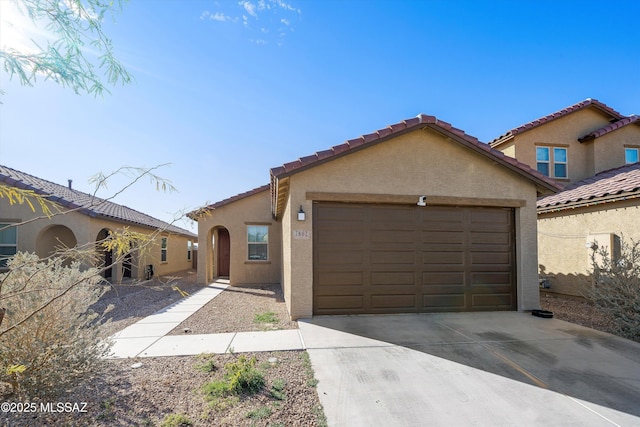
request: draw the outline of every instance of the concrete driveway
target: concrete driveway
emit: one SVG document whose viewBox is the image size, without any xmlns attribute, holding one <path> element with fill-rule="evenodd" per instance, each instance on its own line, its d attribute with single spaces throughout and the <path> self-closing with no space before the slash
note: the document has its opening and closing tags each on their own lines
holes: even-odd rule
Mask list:
<svg viewBox="0 0 640 427">
<path fill-rule="evenodd" d="M 330 427 L 347 426 L 640 426 L 640 344 L 555 319 L 541 319 L 525 313 L 485 313 L 320 317 L 299 321 L 300 330 L 318 380 L 318 392 Z"/>
</svg>

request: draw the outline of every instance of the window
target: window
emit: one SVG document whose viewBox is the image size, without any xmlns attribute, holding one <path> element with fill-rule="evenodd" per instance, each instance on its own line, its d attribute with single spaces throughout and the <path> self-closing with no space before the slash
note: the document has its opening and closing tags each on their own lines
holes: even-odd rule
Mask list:
<svg viewBox="0 0 640 427">
<path fill-rule="evenodd" d="M 189 240 L 187 242 L 187 260 L 191 260 L 192 258 L 192 242 L 193 241 Z"/>
<path fill-rule="evenodd" d="M 161 240 L 161 262 L 167 262 L 167 244 L 168 238 L 166 237 L 162 237 Z"/>
<path fill-rule="evenodd" d="M 635 163 L 640 161 L 639 154 L 640 149 L 638 148 L 625 148 L 625 163 L 628 164 Z"/>
<path fill-rule="evenodd" d="M 0 268 L 6 268 L 8 259 L 17 253 L 17 228 L 13 224 L 7 223 L 0 223 Z"/>
<path fill-rule="evenodd" d="M 248 254 L 248 260 L 268 260 L 268 226 L 258 225 L 249 225 L 247 228 Z"/>
<path fill-rule="evenodd" d="M 536 167 L 539 172 L 547 176 L 551 176 L 557 178 L 568 178 L 567 165 L 568 161 L 567 156 L 567 148 L 549 147 L 536 147 Z M 553 175 L 550 174 L 553 170 Z"/>
<path fill-rule="evenodd" d="M 549 163 L 550 161 L 549 148 L 545 147 L 536 147 L 536 154 L 537 170 L 544 175 L 549 176 Z"/>
<path fill-rule="evenodd" d="M 553 160 L 554 158 L 554 176 L 557 178 L 567 178 L 567 148 L 554 148 L 553 151 L 554 155 Z"/>
</svg>

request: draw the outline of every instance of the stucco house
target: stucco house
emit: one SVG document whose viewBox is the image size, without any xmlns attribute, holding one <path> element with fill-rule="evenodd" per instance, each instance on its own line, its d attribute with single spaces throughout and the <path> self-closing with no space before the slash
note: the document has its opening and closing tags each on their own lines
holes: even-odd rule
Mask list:
<svg viewBox="0 0 640 427">
<path fill-rule="evenodd" d="M 589 99 L 511 130 L 490 143 L 492 147 L 509 155 L 563 184 L 564 190 L 554 195 L 542 197 L 538 200 L 538 234 L 539 272 L 547 291 L 578 296 L 591 284 L 591 255 L 593 246 L 607 247 L 611 257 L 616 257 L 620 238 L 640 240 L 640 225 L 638 221 L 640 210 L 640 167 L 638 163 L 640 148 L 640 117 L 623 115 L 597 100 Z"/>
<path fill-rule="evenodd" d="M 16 227 L 4 228 L 9 225 L 21 223 L 41 215 L 39 211 L 34 212 L 27 204 L 10 204 L 7 198 L 0 198 L 0 229 L 5 228 L 0 233 L 0 270 L 6 266 L 6 258 L 20 251 L 33 252 L 42 257 L 46 257 L 62 245 L 69 247 L 99 241 L 107 237 L 110 232 L 128 227 L 129 231 L 150 234 L 157 230 L 163 230 L 154 241 L 150 250 L 141 255 L 134 250 L 133 254 L 104 272 L 104 276 L 112 282 L 119 282 L 126 278 L 141 279 L 146 278 L 146 267 L 151 265 L 155 275 L 164 275 L 186 270 L 192 267 L 193 247 L 198 238 L 195 234 L 140 212 L 112 202 L 100 199 L 71 188 L 71 183 L 67 186 L 60 185 L 8 167 L 0 165 L 0 184 L 34 191 L 57 203 L 62 211 L 70 211 L 64 214 L 29 222 Z M 110 265 L 114 259 L 111 252 L 103 252 L 98 266 Z"/>
<path fill-rule="evenodd" d="M 205 283 L 224 275 L 233 284 L 281 283 L 290 315 L 294 319 L 324 314 L 401 313 L 450 311 L 523 310 L 539 308 L 536 226 L 536 201 L 538 196 L 551 194 L 560 189 L 555 181 L 433 116 L 420 115 L 270 170 L 269 184 L 192 212 L 189 216 L 198 221 L 199 248 L 198 281 Z"/>
</svg>

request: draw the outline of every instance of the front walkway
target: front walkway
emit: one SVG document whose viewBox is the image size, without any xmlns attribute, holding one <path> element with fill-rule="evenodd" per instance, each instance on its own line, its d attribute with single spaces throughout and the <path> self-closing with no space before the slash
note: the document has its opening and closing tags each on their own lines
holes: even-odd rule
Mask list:
<svg viewBox="0 0 640 427">
<path fill-rule="evenodd" d="M 164 356 L 184 356 L 208 353 L 245 352 L 293 350 L 300 350 L 304 349 L 302 338 L 298 329 L 257 332 L 240 332 L 236 333 L 167 335 L 172 330 L 218 295 L 229 286 L 227 280 L 218 280 L 205 288 L 131 325 L 117 333 L 112 338 L 113 344 L 109 358 L 149 357 Z"/>
</svg>

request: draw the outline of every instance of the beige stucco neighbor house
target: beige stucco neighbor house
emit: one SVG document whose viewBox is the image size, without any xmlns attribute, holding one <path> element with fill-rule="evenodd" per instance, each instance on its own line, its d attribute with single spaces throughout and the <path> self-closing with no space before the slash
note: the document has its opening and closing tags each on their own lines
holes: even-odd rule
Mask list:
<svg viewBox="0 0 640 427">
<path fill-rule="evenodd" d="M 54 250 L 62 245 L 72 247 L 102 240 L 108 236 L 109 232 L 121 230 L 126 226 L 132 232 L 150 234 L 157 230 L 163 230 L 155 240 L 153 246 L 143 256 L 134 251 L 133 255 L 105 271 L 104 276 L 112 282 L 119 282 L 124 278 L 142 279 L 146 277 L 146 267 L 152 265 L 154 275 L 165 275 L 192 268 L 193 247 L 198 238 L 195 234 L 124 206 L 96 198 L 67 186 L 59 185 L 23 172 L 0 165 L 0 184 L 33 191 L 38 194 L 45 195 L 60 206 L 62 211 L 72 210 L 64 214 L 29 222 L 17 227 L 4 228 L 7 225 L 21 223 L 41 215 L 38 211 L 34 212 L 27 204 L 10 204 L 6 198 L 0 198 L 0 229 L 5 228 L 0 233 L 0 269 L 6 265 L 6 257 L 19 252 L 33 252 L 42 257 L 50 255 Z M 99 266 L 112 264 L 113 258 L 111 253 L 104 252 Z"/>
<path fill-rule="evenodd" d="M 640 143 L 640 116 L 625 116 L 596 100 L 588 99 L 579 103 L 511 130 L 489 144 L 494 147 L 565 185 L 564 191 L 538 199 L 538 230 L 539 272 L 547 291 L 580 296 L 591 283 L 591 249 L 594 244 L 607 247 L 612 257 L 617 254 L 620 238 L 640 240 L 640 178 L 639 161 Z"/>
<path fill-rule="evenodd" d="M 539 309 L 536 227 L 536 200 L 539 195 L 551 194 L 560 189 L 554 181 L 431 115 L 415 117 L 270 170 L 270 184 L 192 212 L 190 216 L 198 221 L 199 239 L 198 281 L 204 283 L 220 276 L 228 276 L 231 284 L 281 283 L 290 315 L 294 319 L 323 314 L 342 314 Z"/>
</svg>

